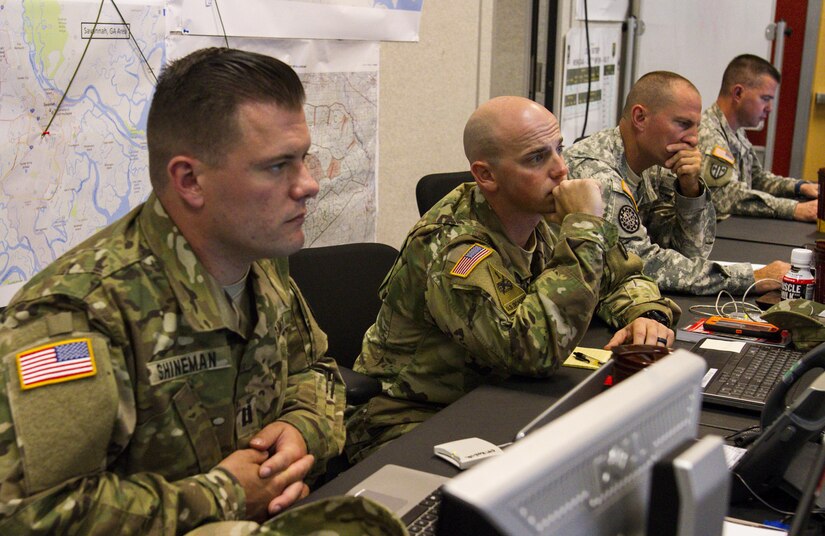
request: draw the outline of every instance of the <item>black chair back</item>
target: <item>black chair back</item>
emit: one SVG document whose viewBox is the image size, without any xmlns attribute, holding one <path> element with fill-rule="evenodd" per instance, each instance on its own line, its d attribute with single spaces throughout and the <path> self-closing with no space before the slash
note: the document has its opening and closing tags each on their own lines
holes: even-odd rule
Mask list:
<svg viewBox="0 0 825 536">
<path fill-rule="evenodd" d="M 465 182 L 472 182 L 474 179 L 470 171 L 457 172 L 439 173 L 426 175 L 419 180 L 416 186 L 416 199 L 420 217 L 447 194 L 459 185 Z"/>
<path fill-rule="evenodd" d="M 340 366 L 351 368 L 355 360 L 360 353 L 363 336 L 368 328 L 374 323 L 381 305 L 378 295 L 379 287 L 398 255 L 398 251 L 390 246 L 378 243 L 356 243 L 303 249 L 289 258 L 290 273 L 308 302 L 317 321 L 329 338 L 329 355 L 335 359 Z"/>
</svg>

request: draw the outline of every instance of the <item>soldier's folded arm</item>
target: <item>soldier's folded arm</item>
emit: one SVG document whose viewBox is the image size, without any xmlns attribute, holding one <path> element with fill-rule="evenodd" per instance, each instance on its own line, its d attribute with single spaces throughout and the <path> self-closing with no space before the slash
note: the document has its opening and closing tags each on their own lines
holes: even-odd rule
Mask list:
<svg viewBox="0 0 825 536">
<path fill-rule="evenodd" d="M 40 309 L 38 319 L 25 321 L 30 312 L 21 307 L 18 314 L 8 312 L 3 330 L 14 335 L 0 342 L 0 422 L 0 534 L 28 533 L 36 529 L 45 533 L 76 532 L 86 534 L 170 534 L 183 533 L 207 521 L 240 519 L 244 513 L 244 491 L 225 470 L 214 468 L 205 473 L 173 481 L 151 472 L 120 474 L 110 470 L 134 431 L 135 421 L 134 399 L 122 348 L 104 334 L 91 330 L 55 336 L 49 334 L 66 314 L 81 314 L 76 311 Z M 53 383 L 44 382 L 26 366 L 32 352 L 69 351 L 92 355 L 93 369 L 75 377 L 70 374 Z"/>
<path fill-rule="evenodd" d="M 466 243 L 452 243 L 443 259 L 443 266 L 436 264 L 432 268 L 437 277 L 428 277 L 427 300 L 429 311 L 439 328 L 468 350 L 473 360 L 482 367 L 488 367 L 500 375 L 548 376 L 555 371 L 584 335 L 597 304 L 606 244 L 589 230 L 583 234 L 573 226 L 575 220 L 565 221 L 559 240 L 544 271 L 523 290 L 510 269 L 503 265 L 501 257 L 494 251 L 465 278 L 450 275 L 451 268 L 466 249 Z"/>
</svg>

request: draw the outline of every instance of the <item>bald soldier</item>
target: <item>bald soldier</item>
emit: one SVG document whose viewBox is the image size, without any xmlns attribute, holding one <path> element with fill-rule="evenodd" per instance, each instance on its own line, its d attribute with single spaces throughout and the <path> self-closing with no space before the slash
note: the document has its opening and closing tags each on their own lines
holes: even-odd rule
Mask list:
<svg viewBox="0 0 825 536">
<path fill-rule="evenodd" d="M 153 192 L 144 204 L 53 262 L 19 291 L 3 313 L 0 334 L 0 534 L 182 534 L 209 522 L 246 519 L 260 521 L 283 510 L 308 492 L 307 476 L 343 448 L 344 389 L 335 361 L 325 355 L 327 341 L 288 274 L 286 256 L 302 247 L 306 204 L 319 190 L 303 163 L 311 142 L 303 111 L 304 90 L 294 70 L 274 58 L 230 49 L 203 49 L 173 63 L 160 75 L 148 118 L 149 169 Z M 350 533 L 384 534 L 398 523 L 382 508 L 349 498 L 294 512 L 271 526 L 270 534 L 294 534 L 310 525 L 337 535 L 350 520 L 356 522 Z"/>
<path fill-rule="evenodd" d="M 661 296 L 654 282 L 640 274 L 641 261 L 618 245 L 616 227 L 602 218 L 603 204 L 596 181 L 566 181 L 567 169 L 560 153 L 562 141 L 558 121 L 546 108 L 521 97 L 498 97 L 479 107 L 471 116 L 464 130 L 464 147 L 475 182 L 459 186 L 428 211 L 412 229 L 380 291 L 383 302 L 375 324 L 366 333 L 362 352 L 353 368 L 381 380 L 384 393 L 354 410 L 347 420 L 347 454 L 353 462 L 408 431 L 477 386 L 516 375 L 543 377 L 551 375 L 581 340 L 595 312 L 617 330 L 607 347 L 628 342 L 671 345 L 674 333 L 669 329 L 679 312 L 675 304 Z"/>
<path fill-rule="evenodd" d="M 715 213 L 709 192 L 700 176 L 702 157 L 697 145 L 697 130 L 701 113 L 701 98 L 695 86 L 681 75 L 665 71 L 647 73 L 635 83 L 628 95 L 618 127 L 603 130 L 573 145 L 563 153 L 570 168 L 570 179 L 595 179 L 600 183 L 605 207 L 605 218 L 618 226 L 620 243 L 643 259 L 645 273 L 654 278 L 662 290 L 702 295 L 714 294 L 722 290 L 740 294 L 757 281 L 756 290 L 762 293 L 779 287 L 779 280 L 790 267 L 787 263 L 777 261 L 755 272 L 750 264 L 744 263 L 723 266 L 707 260 L 715 239 Z"/>
<path fill-rule="evenodd" d="M 818 184 L 777 175 L 764 168 L 745 132 L 746 128 L 756 127 L 766 120 L 772 108 L 778 85 L 781 79 L 780 74 L 768 61 L 755 55 L 745 54 L 732 59 L 724 73 L 717 101 L 702 114 L 699 130 L 699 144 L 705 155 L 701 176 L 711 189 L 717 219 L 723 219 L 732 214 L 815 222 L 817 213 Z M 797 197 L 805 197 L 811 200 L 797 201 Z"/>
</svg>

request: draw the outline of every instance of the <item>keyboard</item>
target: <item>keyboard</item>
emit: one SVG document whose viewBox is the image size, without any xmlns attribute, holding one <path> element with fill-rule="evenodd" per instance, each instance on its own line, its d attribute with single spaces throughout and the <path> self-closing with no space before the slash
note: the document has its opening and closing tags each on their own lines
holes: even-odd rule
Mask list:
<svg viewBox="0 0 825 536">
<path fill-rule="evenodd" d="M 425 498 L 402 517 L 402 521 L 407 527 L 408 531 L 411 536 L 434 536 L 442 497 L 440 490 L 436 490 Z"/>
<path fill-rule="evenodd" d="M 798 360 L 803 356 L 803 352 L 777 347 L 752 345 L 737 359 L 730 359 L 720 372 L 718 378 L 704 391 L 708 394 L 714 394 L 763 404 L 775 386 L 781 379 L 783 374 Z"/>
</svg>

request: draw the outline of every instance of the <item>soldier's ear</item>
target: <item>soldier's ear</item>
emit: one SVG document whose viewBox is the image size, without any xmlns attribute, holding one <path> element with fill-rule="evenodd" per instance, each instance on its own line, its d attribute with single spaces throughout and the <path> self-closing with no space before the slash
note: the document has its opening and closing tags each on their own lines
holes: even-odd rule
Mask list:
<svg viewBox="0 0 825 536">
<path fill-rule="evenodd" d="M 471 164 L 471 171 L 478 186 L 484 192 L 495 192 L 498 188 L 494 173 L 487 161 L 476 161 Z"/>
<path fill-rule="evenodd" d="M 636 129 L 643 130 L 645 125 L 645 122 L 649 114 L 648 109 L 644 106 L 640 104 L 635 104 L 631 109 L 630 114 L 630 118 L 633 125 Z"/>
<path fill-rule="evenodd" d="M 744 87 L 740 84 L 735 84 L 731 90 L 731 96 L 733 100 L 738 102 L 742 97 L 744 91 Z"/>
<path fill-rule="evenodd" d="M 201 208 L 204 202 L 203 191 L 201 183 L 202 178 L 200 172 L 204 164 L 195 158 L 183 155 L 178 155 L 171 158 L 167 166 L 167 172 L 169 180 L 169 186 L 173 189 L 184 204 L 192 208 Z"/>
</svg>

